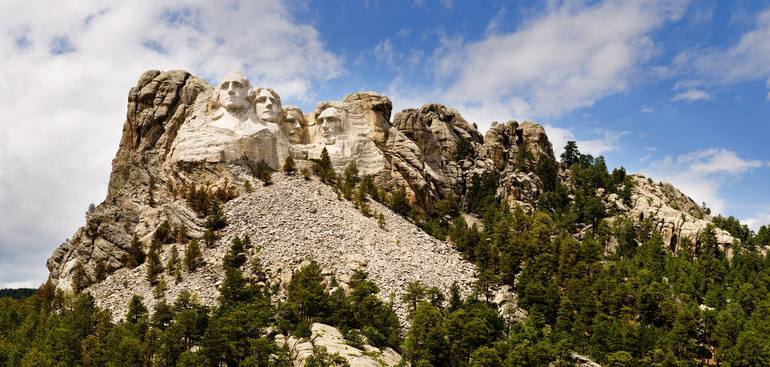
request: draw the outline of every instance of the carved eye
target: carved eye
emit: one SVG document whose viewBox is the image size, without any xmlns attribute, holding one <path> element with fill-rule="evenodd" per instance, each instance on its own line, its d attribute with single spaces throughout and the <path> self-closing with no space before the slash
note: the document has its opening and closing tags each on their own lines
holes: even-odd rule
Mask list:
<svg viewBox="0 0 770 367">
<path fill-rule="evenodd" d="M 232 87 L 235 88 L 241 88 L 243 86 L 240 82 L 234 81 L 232 82 L 230 83 L 232 83 Z"/>
<path fill-rule="evenodd" d="M 266 99 L 265 97 L 259 97 L 256 101 L 259 103 L 264 103 Z"/>
</svg>

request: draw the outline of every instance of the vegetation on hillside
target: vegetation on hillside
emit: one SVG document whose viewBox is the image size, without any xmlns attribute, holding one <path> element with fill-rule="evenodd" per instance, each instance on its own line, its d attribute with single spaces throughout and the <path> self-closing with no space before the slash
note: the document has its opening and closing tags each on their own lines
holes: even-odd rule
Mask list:
<svg viewBox="0 0 770 367">
<path fill-rule="evenodd" d="M 235 238 L 224 260 L 225 275 L 217 308 L 204 307 L 185 291 L 171 303 L 163 300 L 152 310 L 147 310 L 139 297 L 133 297 L 123 321 L 114 323 L 107 311 L 99 310 L 88 294 L 64 295 L 45 284 L 33 295 L 22 299 L 0 298 L 0 366 L 291 366 L 290 351 L 273 343 L 275 333 L 308 338 L 312 322 L 323 322 L 339 328 L 352 346 L 364 343 L 397 349 L 412 366 L 569 366 L 573 352 L 588 356 L 604 366 L 770 366 L 770 260 L 764 251 L 770 243 L 770 227 L 763 227 L 755 234 L 733 217 L 717 217 L 713 223 L 741 241 L 732 247 L 731 257 L 717 244 L 712 226 L 693 241 L 683 240 L 675 254 L 665 248 L 653 222 L 618 219 L 611 223 L 605 219 L 616 214 L 601 203 L 600 191 L 629 200 L 632 183 L 622 168 L 609 172 L 603 158 L 583 155 L 571 141 L 560 161 L 569 182 L 559 180 L 557 163 L 522 158 L 516 167 L 539 174 L 545 189 L 532 213 L 503 205 L 496 196 L 497 177 L 491 174 L 476 176 L 463 201 L 451 194 L 425 208 L 412 208 L 403 189 L 385 193 L 352 164 L 342 176 L 333 172 L 327 153 L 317 162 L 314 173 L 365 212 L 370 211 L 369 200 L 380 201 L 437 237 L 449 239 L 466 258 L 476 264 L 480 273 L 473 294 L 463 299 L 457 285 L 447 294 L 419 283 L 408 283 L 403 299 L 386 301 L 377 298 L 378 288 L 362 271 L 352 276 L 346 290 L 312 261 L 295 272 L 284 300 L 275 302 L 277 289 L 270 284 L 257 255 L 250 262 L 245 253 L 254 247 L 249 238 Z M 187 200 L 206 220 L 211 238 L 189 242 L 183 255 L 165 263 L 166 273 L 183 267 L 190 272 L 201 266 L 201 251 L 227 223 L 218 202 L 205 191 L 190 189 Z M 158 282 L 166 277 L 157 255 L 165 243 L 172 243 L 170 226 L 156 236 L 148 254 L 133 245 L 129 260 L 136 265 L 149 261 L 148 281 Z M 492 288 L 500 284 L 511 285 L 528 317 L 516 321 L 512 315 L 502 315 L 490 301 Z M 401 329 L 391 302 L 403 302 L 409 310 L 410 329 Z M 335 358 L 320 353 L 307 362 L 314 366 L 340 365 Z M 475 213 L 482 225 L 467 224 L 461 212 Z"/>
</svg>

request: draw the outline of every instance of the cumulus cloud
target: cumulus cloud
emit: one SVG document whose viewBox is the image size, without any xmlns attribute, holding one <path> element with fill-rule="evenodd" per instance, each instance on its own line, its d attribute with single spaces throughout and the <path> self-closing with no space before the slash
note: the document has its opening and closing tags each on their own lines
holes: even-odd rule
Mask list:
<svg viewBox="0 0 770 367">
<path fill-rule="evenodd" d="M 157 1 L 143 0 L 127 2 L 49 2 L 42 12 L 40 2 L 3 1 L 0 25 L 0 70 L 4 86 L 0 92 L 0 107 L 5 117 L 0 123 L 0 206 L 7 215 L 0 222 L 0 270 L 0 287 L 31 279 L 42 281 L 45 275 L 44 261 L 54 247 L 83 223 L 83 213 L 89 202 L 100 202 L 105 194 L 111 159 L 116 151 L 124 118 L 128 90 L 145 69 L 185 69 L 212 81 L 232 70 L 240 70 L 250 76 L 255 85 L 273 85 L 287 101 L 312 98 L 312 85 L 343 74 L 342 60 L 327 49 L 316 29 L 293 18 L 284 3 L 277 1 L 258 1 L 218 3 L 192 0 Z"/>
<path fill-rule="evenodd" d="M 708 93 L 702 90 L 693 88 L 675 94 L 672 98 L 673 101 L 684 101 L 689 102 L 700 101 L 704 101 L 711 100 L 712 96 Z"/>
<path fill-rule="evenodd" d="M 687 1 L 606 1 L 590 5 L 579 2 L 565 2 L 555 6 L 549 6 L 546 12 L 526 22 L 513 33 L 497 33 L 495 23 L 501 21 L 499 16 L 493 18 L 487 34 L 481 41 L 469 42 L 456 39 L 444 39 L 435 56 L 437 61 L 436 73 L 449 84 L 444 99 L 456 104 L 464 111 L 474 107 L 480 117 L 484 109 L 497 110 L 505 106 L 505 114 L 496 119 L 527 114 L 531 117 L 540 118 L 559 115 L 579 107 L 591 105 L 600 98 L 625 90 L 657 49 L 650 35 L 667 22 L 681 17 Z M 508 103 L 515 98 L 520 102 L 515 105 Z M 485 126 L 492 120 L 485 120 Z"/>
<path fill-rule="evenodd" d="M 752 80 L 762 80 L 770 75 L 770 18 L 770 8 L 756 15 L 750 28 L 740 36 L 737 42 L 724 48 L 711 48 L 688 50 L 681 53 L 677 58 L 677 62 L 682 69 L 691 69 L 706 81 L 713 83 L 731 83 Z"/>
<path fill-rule="evenodd" d="M 677 156 L 667 156 L 660 160 L 651 162 L 649 166 L 643 170 L 643 173 L 657 180 L 671 183 L 699 203 L 704 202 L 716 213 L 723 213 L 726 207 L 726 200 L 720 195 L 720 189 L 726 184 L 741 177 L 741 175 L 753 169 L 763 167 L 764 163 L 760 160 L 746 159 L 739 156 L 736 152 L 722 148 L 710 148 L 698 150 Z"/>
</svg>

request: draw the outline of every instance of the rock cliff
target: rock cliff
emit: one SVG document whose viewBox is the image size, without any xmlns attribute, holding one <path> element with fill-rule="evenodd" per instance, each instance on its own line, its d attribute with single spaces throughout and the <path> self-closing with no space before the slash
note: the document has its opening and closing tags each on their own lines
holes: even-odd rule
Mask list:
<svg viewBox="0 0 770 367">
<path fill-rule="evenodd" d="M 231 237 L 248 233 L 262 248 L 260 255 L 271 268 L 275 279 L 285 279 L 294 267 L 311 256 L 342 280 L 355 267 L 364 267 L 381 287 L 381 296 L 399 295 L 405 282 L 416 279 L 445 290 L 455 280 L 467 290 L 473 281 L 473 267 L 459 256 L 448 243 L 430 237 L 413 224 L 374 202 L 370 205 L 386 219 L 384 230 L 320 183 L 276 175 L 275 184 L 247 193 L 247 184 L 259 182 L 253 165 L 261 161 L 276 170 L 288 155 L 306 166 L 326 149 L 335 170 L 341 173 L 350 162 L 356 162 L 361 176 L 371 175 L 375 184 L 391 192 L 402 187 L 414 208 L 427 214 L 438 200 L 454 195 L 466 209 L 476 177 L 493 177 L 497 197 L 510 205 L 533 211 L 540 195 L 549 183 L 532 168 L 546 164 L 558 170 L 558 177 L 569 177 L 569 172 L 557 162 L 544 128 L 533 122 L 496 123 L 483 135 L 456 110 L 436 103 L 392 114 L 392 104 L 387 97 L 371 92 L 354 93 L 339 101 L 321 102 L 307 115 L 295 107 L 282 108 L 279 94 L 268 88 L 253 88 L 241 74 L 230 74 L 216 87 L 184 71 L 146 71 L 130 91 L 122 139 L 112 167 L 107 198 L 86 216 L 86 223 L 54 251 L 47 263 L 50 281 L 63 290 L 72 290 L 75 274 L 82 276 L 80 289 L 88 285 L 101 304 L 120 312 L 132 293 L 150 293 L 149 285 L 143 284 L 143 269 L 129 266 L 132 241 L 146 249 L 164 222 L 177 230 L 176 247 L 204 234 L 205 218 L 190 206 L 190 193 L 205 192 L 224 201 L 227 219 L 230 223 L 214 246 L 205 250 L 206 267 L 165 291 L 170 298 L 183 287 L 194 290 L 204 302 L 213 303 L 217 285 L 222 276 L 221 259 Z M 639 221 L 650 218 L 664 234 L 666 244 L 675 251 L 682 238 L 695 238 L 711 221 L 694 202 L 669 184 L 654 183 L 641 176 L 635 176 L 630 205 L 616 196 L 600 194 L 606 205 L 616 207 L 620 216 Z M 718 242 L 727 247 L 735 241 L 725 231 L 717 230 Z"/>
</svg>

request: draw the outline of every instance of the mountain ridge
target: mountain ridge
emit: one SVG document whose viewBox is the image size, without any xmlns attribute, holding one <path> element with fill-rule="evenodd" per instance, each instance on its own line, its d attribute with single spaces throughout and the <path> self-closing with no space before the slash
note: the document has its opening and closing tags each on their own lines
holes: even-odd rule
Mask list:
<svg viewBox="0 0 770 367">
<path fill-rule="evenodd" d="M 360 92 L 349 95 L 340 102 L 321 102 L 313 112 L 304 115 L 305 123 L 297 122 L 300 127 L 316 126 L 323 110 L 334 108 L 344 112 L 345 122 L 355 127 L 336 152 L 337 143 L 330 145 L 332 166 L 340 175 L 351 162 L 357 162 L 360 176 L 372 176 L 374 183 L 390 193 L 403 190 L 412 209 L 427 216 L 441 200 L 456 196 L 461 211 L 468 211 L 485 175 L 492 176 L 494 197 L 512 207 L 519 207 L 530 213 L 538 207 L 541 194 L 556 183 L 568 187 L 574 184 L 569 167 L 557 161 L 544 129 L 536 123 L 511 121 L 495 124 L 483 135 L 456 110 L 436 103 L 402 111 L 391 117 L 392 106 L 388 98 L 371 92 Z M 177 133 L 192 120 L 205 118 L 206 107 L 215 92 L 206 82 L 184 71 L 152 71 L 144 72 L 129 93 L 127 114 L 119 149 L 114 160 L 107 198 L 86 216 L 86 224 L 56 250 L 47 263 L 50 273 L 49 280 L 60 289 L 71 290 L 75 269 L 92 282 L 97 278 L 97 265 L 100 261 L 108 274 L 126 267 L 133 236 L 137 237 L 146 250 L 163 221 L 185 230 L 184 240 L 204 237 L 205 221 L 181 199 L 192 189 L 203 187 L 223 199 L 245 194 L 244 183 L 258 181 L 248 159 L 213 161 L 184 161 L 173 157 L 173 147 L 180 138 Z M 670 185 L 654 183 L 636 174 L 631 203 L 625 203 L 615 194 L 596 190 L 605 210 L 616 213 L 613 217 L 629 217 L 636 223 L 648 218 L 664 235 L 664 245 L 676 251 L 680 241 L 695 238 L 708 227 L 710 220 L 693 201 Z M 294 144 L 288 152 L 301 161 L 317 159 L 320 150 L 313 144 Z M 726 231 L 716 228 L 721 247 L 728 250 L 734 239 Z"/>
</svg>

